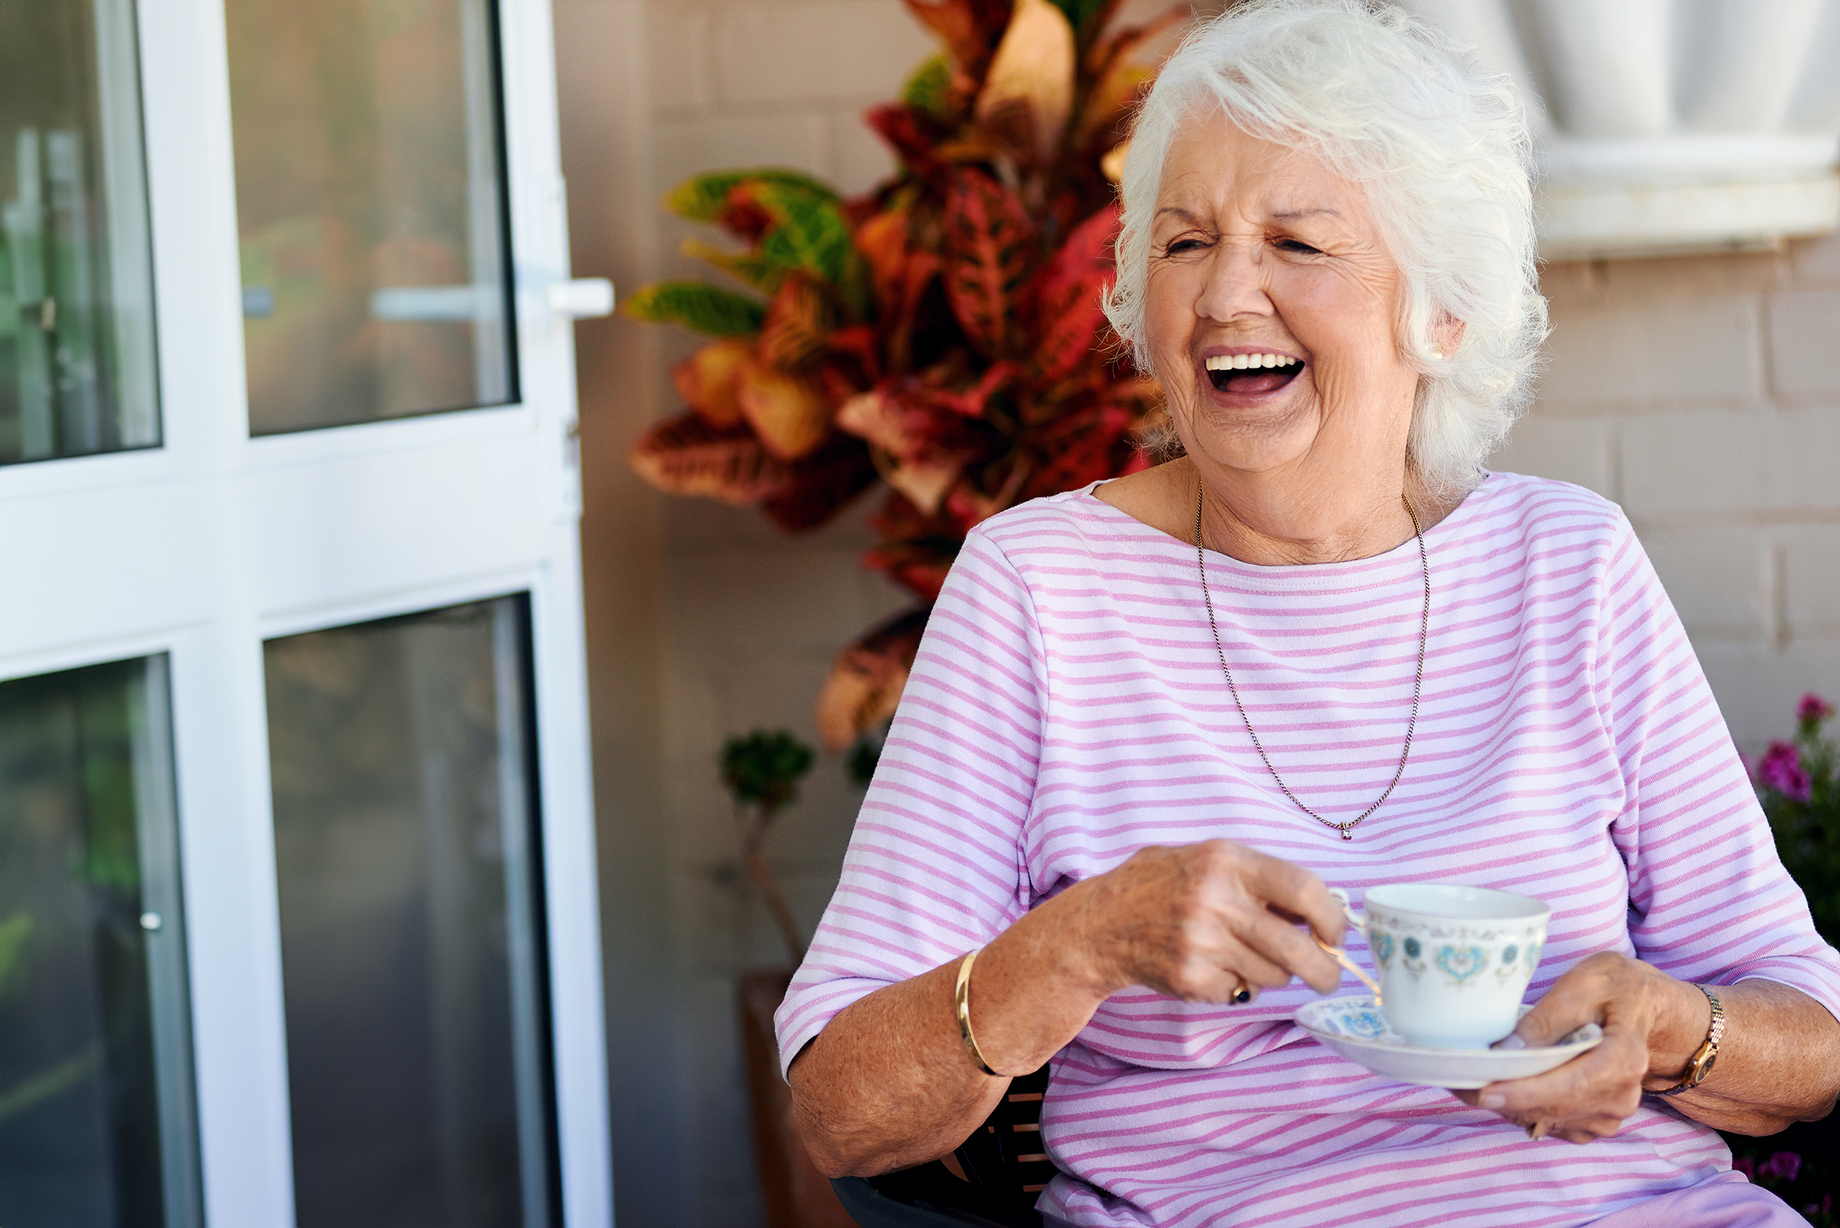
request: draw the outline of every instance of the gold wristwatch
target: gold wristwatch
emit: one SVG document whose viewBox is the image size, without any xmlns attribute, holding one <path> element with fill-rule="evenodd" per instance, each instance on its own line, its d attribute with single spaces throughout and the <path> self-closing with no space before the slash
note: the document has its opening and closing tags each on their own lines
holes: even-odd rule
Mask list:
<svg viewBox="0 0 1840 1228">
<path fill-rule="evenodd" d="M 1691 1058 L 1679 1083 L 1665 1090 L 1653 1093 L 1662 1096 L 1672 1096 L 1697 1087 L 1710 1073 L 1716 1060 L 1725 1025 L 1725 1017 L 1721 1002 L 1711 989 L 1699 984 L 1700 991 L 1706 995 L 1711 1007 L 1711 1023 L 1707 1037 Z"/>
</svg>

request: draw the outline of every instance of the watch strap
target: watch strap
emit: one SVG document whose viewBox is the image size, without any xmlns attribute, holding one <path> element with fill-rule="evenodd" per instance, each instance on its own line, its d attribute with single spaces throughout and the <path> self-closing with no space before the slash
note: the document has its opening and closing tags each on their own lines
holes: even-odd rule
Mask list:
<svg viewBox="0 0 1840 1228">
<path fill-rule="evenodd" d="M 1716 1060 L 1725 1029 L 1725 1017 L 1722 1004 L 1716 994 L 1705 985 L 1695 985 L 1707 998 L 1711 1008 L 1711 1022 L 1706 1039 L 1692 1056 L 1678 1084 L 1653 1094 L 1661 1096 L 1673 1096 L 1697 1087 L 1710 1073 Z"/>
</svg>

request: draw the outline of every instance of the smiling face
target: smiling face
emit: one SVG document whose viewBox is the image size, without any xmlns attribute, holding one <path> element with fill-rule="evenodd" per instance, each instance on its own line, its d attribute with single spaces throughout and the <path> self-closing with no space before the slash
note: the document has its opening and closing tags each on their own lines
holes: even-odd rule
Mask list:
<svg viewBox="0 0 1840 1228">
<path fill-rule="evenodd" d="M 1249 481 L 1283 486 L 1291 499 L 1342 501 L 1356 487 L 1397 502 L 1418 374 L 1402 357 L 1396 339 L 1398 269 L 1386 251 L 1361 188 L 1334 175 L 1310 154 L 1254 138 L 1219 112 L 1196 119 L 1174 140 L 1164 166 L 1152 229 L 1143 336 L 1180 436 L 1209 486 Z"/>
</svg>

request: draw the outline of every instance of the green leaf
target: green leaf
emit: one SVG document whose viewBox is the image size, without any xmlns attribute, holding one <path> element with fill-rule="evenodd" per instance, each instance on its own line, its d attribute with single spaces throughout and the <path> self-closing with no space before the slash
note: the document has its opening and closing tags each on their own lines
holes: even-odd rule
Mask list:
<svg viewBox="0 0 1840 1228">
<path fill-rule="evenodd" d="M 814 757 L 812 750 L 787 731 L 756 730 L 744 738 L 731 738 L 726 742 L 721 757 L 721 772 L 724 783 L 739 802 L 760 804 L 770 812 L 781 808 L 796 798 L 796 782 L 811 767 Z"/>
<path fill-rule="evenodd" d="M 752 253 L 736 251 L 693 239 L 686 239 L 680 249 L 684 255 L 703 260 L 735 277 L 751 287 L 770 296 L 775 293 L 784 278 L 786 270 Z"/>
<path fill-rule="evenodd" d="M 943 119 L 948 117 L 948 96 L 951 77 L 951 66 L 945 54 L 941 51 L 929 57 L 916 67 L 903 86 L 901 100 L 911 106 Z"/>
<path fill-rule="evenodd" d="M 645 287 L 627 298 L 622 309 L 628 317 L 651 322 L 672 323 L 713 336 L 749 336 L 758 333 L 765 316 L 764 305 L 742 295 L 698 282 L 676 281 Z"/>
<path fill-rule="evenodd" d="M 775 225 L 760 242 L 760 257 L 787 268 L 802 269 L 836 285 L 843 280 L 853 248 L 850 230 L 833 200 L 820 199 L 788 185 L 765 183 L 754 189 L 752 199 L 773 218 Z"/>
<path fill-rule="evenodd" d="M 818 180 L 800 172 L 781 168 L 759 168 L 748 170 L 717 171 L 691 177 L 678 185 L 665 197 L 665 205 L 671 211 L 689 220 L 711 222 L 716 219 L 734 187 L 745 182 L 756 181 L 823 201 L 834 202 L 840 198 L 834 189 Z"/>
</svg>

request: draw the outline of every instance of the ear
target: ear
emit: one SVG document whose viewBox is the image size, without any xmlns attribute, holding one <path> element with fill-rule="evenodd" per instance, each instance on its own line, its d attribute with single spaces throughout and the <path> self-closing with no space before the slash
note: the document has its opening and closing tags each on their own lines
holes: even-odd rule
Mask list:
<svg viewBox="0 0 1840 1228">
<path fill-rule="evenodd" d="M 1464 336 L 1466 325 L 1445 311 L 1440 311 L 1429 332 L 1432 345 L 1441 357 L 1447 358 L 1455 354 Z"/>
</svg>

